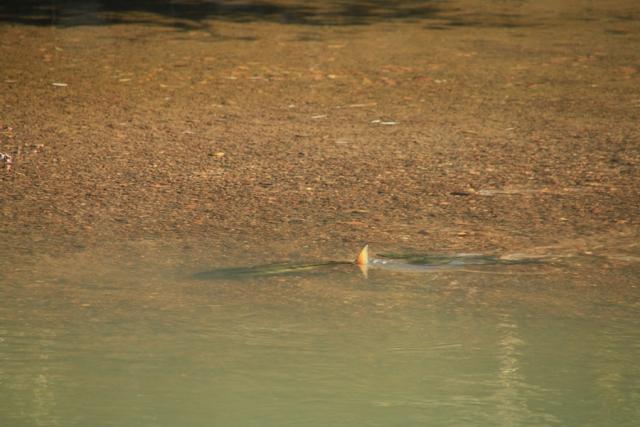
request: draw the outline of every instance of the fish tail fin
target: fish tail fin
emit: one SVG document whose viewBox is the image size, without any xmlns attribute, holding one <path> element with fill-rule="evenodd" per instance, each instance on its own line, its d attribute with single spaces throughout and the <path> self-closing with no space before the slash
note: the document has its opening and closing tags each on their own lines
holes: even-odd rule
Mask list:
<svg viewBox="0 0 640 427">
<path fill-rule="evenodd" d="M 360 266 L 367 265 L 369 261 L 368 254 L 368 245 L 365 245 L 360 251 L 356 260 L 355 263 Z"/>
</svg>

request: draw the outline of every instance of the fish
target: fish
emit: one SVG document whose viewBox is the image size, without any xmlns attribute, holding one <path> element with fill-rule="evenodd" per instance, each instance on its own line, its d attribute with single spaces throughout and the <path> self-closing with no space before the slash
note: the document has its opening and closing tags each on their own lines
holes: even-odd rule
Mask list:
<svg viewBox="0 0 640 427">
<path fill-rule="evenodd" d="M 279 263 L 242 267 L 223 268 L 196 273 L 193 277 L 199 280 L 207 280 L 229 278 L 242 278 L 300 274 L 341 266 L 356 265 L 366 278 L 370 269 L 375 269 L 406 273 L 425 273 L 443 270 L 462 269 L 469 271 L 466 267 L 484 265 L 505 265 L 539 263 L 540 259 L 498 257 L 494 255 L 471 253 L 463 253 L 454 255 L 432 254 L 404 254 L 392 253 L 377 255 L 381 258 L 370 258 L 369 253 L 368 243 L 359 252 L 355 260 L 338 260 L 310 263 Z"/>
<path fill-rule="evenodd" d="M 193 279 L 204 280 L 228 278 L 243 278 L 284 275 L 308 272 L 324 268 L 333 267 L 340 265 L 350 265 L 354 263 L 347 261 L 326 261 L 328 262 L 308 263 L 282 263 L 266 264 L 247 267 L 238 267 L 224 268 L 200 272 L 193 275 Z"/>
<path fill-rule="evenodd" d="M 358 266 L 364 275 L 367 276 L 369 269 L 380 269 L 384 270 L 408 273 L 424 273 L 444 270 L 461 269 L 468 271 L 468 266 L 495 265 L 536 264 L 541 262 L 540 258 L 506 257 L 477 253 L 461 253 L 452 255 L 434 254 L 399 254 L 395 253 L 385 254 L 381 254 L 379 258 L 370 258 L 367 244 L 360 251 L 354 263 Z"/>
</svg>

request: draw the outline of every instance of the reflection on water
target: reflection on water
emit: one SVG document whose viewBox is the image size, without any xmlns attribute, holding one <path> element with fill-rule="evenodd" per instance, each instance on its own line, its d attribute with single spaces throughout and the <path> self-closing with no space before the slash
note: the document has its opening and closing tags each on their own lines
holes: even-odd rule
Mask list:
<svg viewBox="0 0 640 427">
<path fill-rule="evenodd" d="M 136 23 L 173 26 L 179 29 L 192 29 L 198 27 L 200 22 L 207 20 L 220 20 L 245 23 L 255 21 L 275 22 L 285 24 L 320 25 L 364 25 L 382 21 L 399 20 L 413 20 L 439 17 L 441 6 L 429 0 L 416 0 L 409 2 L 370 0 L 326 0 L 322 2 L 311 2 L 300 0 L 274 1 L 256 0 L 207 0 L 198 2 L 186 0 L 56 0 L 41 2 L 30 0 L 5 0 L 0 6 L 0 21 L 8 21 L 34 25 L 52 25 L 67 26 L 105 24 Z"/>
<path fill-rule="evenodd" d="M 67 27 L 89 25 L 110 25 L 128 23 L 168 26 L 180 30 L 193 30 L 205 28 L 211 21 L 222 21 L 242 23 L 266 22 L 290 25 L 325 26 L 362 26 L 385 22 L 425 22 L 428 30 L 453 30 L 466 27 L 479 28 L 495 27 L 508 29 L 537 26 L 542 24 L 531 16 L 523 13 L 517 6 L 525 0 L 516 0 L 507 11 L 491 10 L 476 11 L 478 4 L 473 3 L 460 6 L 450 6 L 447 1 L 419 0 L 404 1 L 384 0 L 325 0 L 321 2 L 312 2 L 301 0 L 205 0 L 201 1 L 177 0 L 53 0 L 46 2 L 31 0 L 4 0 L 0 7 L 0 23 L 4 21 L 30 25 Z M 625 15 L 612 15 L 610 19 L 625 20 Z M 576 7 L 574 13 L 586 13 Z"/>
<path fill-rule="evenodd" d="M 211 281 L 192 280 L 192 273 L 201 269 L 202 258 L 189 249 L 151 250 L 145 245 L 132 252 L 116 254 L 107 259 L 97 250 L 62 258 L 41 258 L 29 266 L 8 266 L 0 283 L 0 384 L 2 425 L 516 425 L 634 425 L 640 414 L 640 333 L 637 259 L 630 252 L 610 258 L 598 255 L 566 257 L 563 266 L 534 266 L 539 274 L 445 271 L 422 275 L 374 270 L 367 280 L 350 265 L 303 274 Z"/>
</svg>

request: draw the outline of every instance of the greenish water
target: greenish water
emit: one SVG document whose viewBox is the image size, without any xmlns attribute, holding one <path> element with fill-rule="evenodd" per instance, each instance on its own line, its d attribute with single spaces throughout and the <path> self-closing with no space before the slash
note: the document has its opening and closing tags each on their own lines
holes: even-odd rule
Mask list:
<svg viewBox="0 0 640 427">
<path fill-rule="evenodd" d="M 336 265 L 326 270 L 237 279 L 195 280 L 192 274 L 214 262 L 183 251 L 145 255 L 142 247 L 133 254 L 124 253 L 106 260 L 99 252 L 62 257 L 43 257 L 32 263 L 5 265 L 0 281 L 0 426 L 234 426 L 295 426 L 519 425 L 632 426 L 640 421 L 640 301 L 638 257 L 629 253 L 612 257 L 589 255 L 570 256 L 553 265 L 500 266 L 480 272 L 444 271 L 422 274 L 372 270 L 367 280 L 354 265 Z M 239 265 L 227 258 L 222 266 Z"/>
</svg>

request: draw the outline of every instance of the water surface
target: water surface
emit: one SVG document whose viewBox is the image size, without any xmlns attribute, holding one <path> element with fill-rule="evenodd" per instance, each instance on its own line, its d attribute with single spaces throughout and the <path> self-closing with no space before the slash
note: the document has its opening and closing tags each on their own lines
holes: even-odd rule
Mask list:
<svg viewBox="0 0 640 427">
<path fill-rule="evenodd" d="M 7 266 L 0 281 L 0 392 L 3 397 L 0 414 L 3 425 L 138 425 L 142 426 L 215 425 L 635 425 L 640 414 L 640 331 L 637 257 L 628 251 L 613 257 L 582 253 L 552 265 L 500 266 L 482 272 L 446 271 L 418 274 L 372 270 L 366 280 L 355 266 L 345 265 L 293 274 L 195 280 L 192 274 L 216 259 L 207 262 L 187 249 L 151 249 L 143 243 L 106 259 L 100 251 L 87 251 L 60 258 L 44 257 L 30 265 Z M 217 266 L 239 265 L 240 259 L 226 259 Z"/>
</svg>

